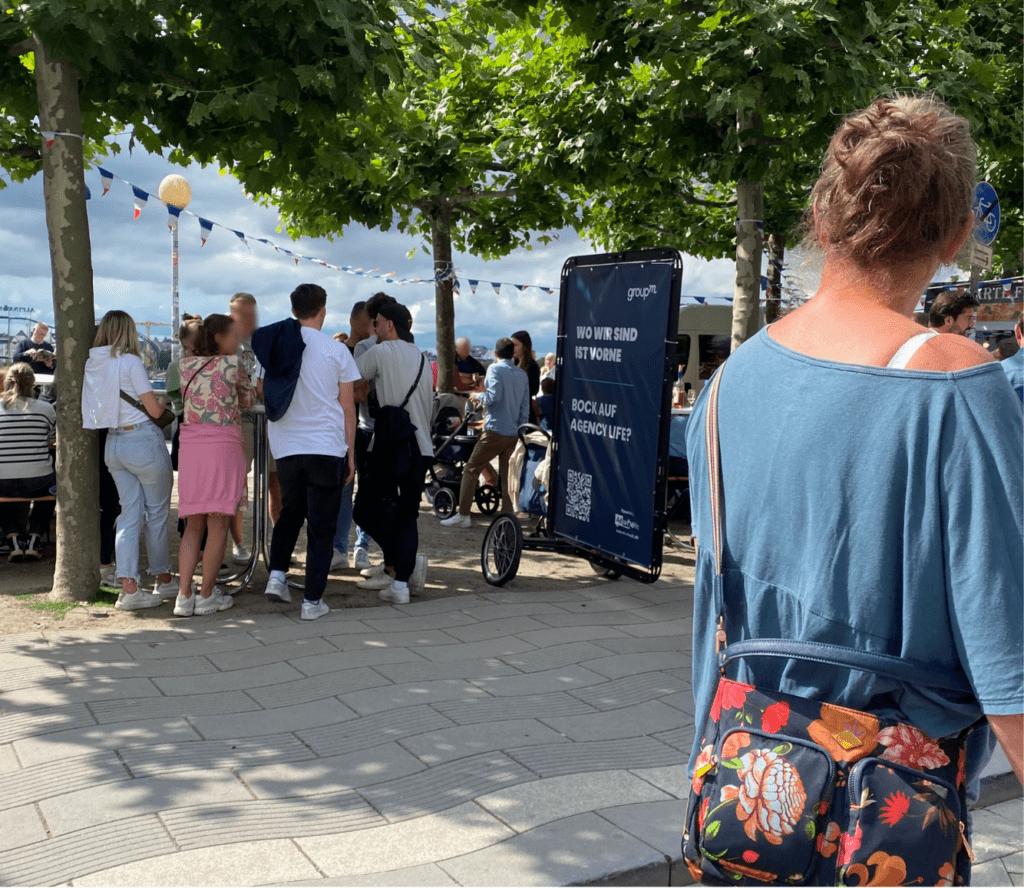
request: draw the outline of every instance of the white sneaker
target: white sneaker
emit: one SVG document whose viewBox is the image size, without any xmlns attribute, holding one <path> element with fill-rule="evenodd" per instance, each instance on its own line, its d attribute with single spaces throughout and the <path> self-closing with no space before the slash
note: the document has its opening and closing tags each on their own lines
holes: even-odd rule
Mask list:
<svg viewBox="0 0 1024 888">
<path fill-rule="evenodd" d="M 265 595 L 268 601 L 284 603 L 291 603 L 291 597 L 287 582 L 279 580 L 274 578 L 270 578 L 265 589 Z"/>
<path fill-rule="evenodd" d="M 109 588 L 116 591 L 120 591 L 120 584 L 117 579 L 116 570 L 116 565 L 113 563 L 106 568 L 101 568 L 100 575 L 100 583 L 101 587 Z"/>
<path fill-rule="evenodd" d="M 428 564 L 427 556 L 418 554 L 415 561 L 415 566 L 408 582 L 409 592 L 414 595 L 421 595 L 424 589 Z"/>
<path fill-rule="evenodd" d="M 354 552 L 352 567 L 360 571 L 372 568 L 372 566 L 367 549 L 361 547 L 357 547 Z"/>
<path fill-rule="evenodd" d="M 394 604 L 408 604 L 410 599 L 409 588 L 402 590 L 396 590 L 393 583 L 388 588 L 379 591 L 378 596 L 381 600 Z"/>
<path fill-rule="evenodd" d="M 233 544 L 232 549 L 232 560 L 235 565 L 248 565 L 250 558 L 250 554 L 244 544 Z"/>
<path fill-rule="evenodd" d="M 394 579 L 382 570 L 380 574 L 374 577 L 368 578 L 356 583 L 356 588 L 371 591 L 376 591 L 389 589 Z"/>
<path fill-rule="evenodd" d="M 157 582 L 154 589 L 154 593 L 160 595 L 162 600 L 168 600 L 177 598 L 180 583 L 172 574 L 171 579 L 165 583 L 161 583 Z"/>
<path fill-rule="evenodd" d="M 193 589 L 193 593 L 188 599 L 179 594 L 176 598 L 173 610 L 173 615 L 181 617 L 190 617 L 193 615 L 197 596 Z"/>
<path fill-rule="evenodd" d="M 198 616 L 211 614 L 220 611 L 224 611 L 231 608 L 234 603 L 233 597 L 229 595 L 219 586 L 215 586 L 209 598 L 203 598 L 199 592 L 194 587 L 192 599 L 194 603 L 194 614 Z"/>
<path fill-rule="evenodd" d="M 376 565 L 372 565 L 366 568 L 361 569 L 360 572 L 361 576 L 368 578 L 375 578 L 384 573 L 384 564 L 382 563 Z"/>
<path fill-rule="evenodd" d="M 134 593 L 130 593 L 121 592 L 115 605 L 116 609 L 127 610 L 145 609 L 160 606 L 163 602 L 163 596 L 156 592 L 150 592 L 139 589 Z"/>
<path fill-rule="evenodd" d="M 304 600 L 301 607 L 300 620 L 315 620 L 329 612 L 330 608 L 322 600 L 315 602 L 308 602 Z"/>
<path fill-rule="evenodd" d="M 336 549 L 334 549 L 329 571 L 332 572 L 343 569 L 348 567 L 348 557 L 347 553 L 343 553 Z"/>
<path fill-rule="evenodd" d="M 440 521 L 441 526 L 452 528 L 469 528 L 473 525 L 470 516 L 457 513 L 450 517 Z"/>
</svg>

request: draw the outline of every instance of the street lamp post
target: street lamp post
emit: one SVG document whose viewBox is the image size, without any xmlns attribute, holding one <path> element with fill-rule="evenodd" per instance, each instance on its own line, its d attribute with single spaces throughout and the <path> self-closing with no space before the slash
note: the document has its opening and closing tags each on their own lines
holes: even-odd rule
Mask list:
<svg viewBox="0 0 1024 888">
<path fill-rule="evenodd" d="M 172 235 L 172 360 L 178 360 L 182 356 L 178 333 L 180 325 L 179 312 L 178 234 L 178 214 L 170 208 L 175 208 L 179 211 L 187 207 L 191 199 L 191 188 L 186 179 L 178 174 L 170 174 L 161 181 L 159 188 L 159 198 L 170 209 L 169 224 Z"/>
</svg>

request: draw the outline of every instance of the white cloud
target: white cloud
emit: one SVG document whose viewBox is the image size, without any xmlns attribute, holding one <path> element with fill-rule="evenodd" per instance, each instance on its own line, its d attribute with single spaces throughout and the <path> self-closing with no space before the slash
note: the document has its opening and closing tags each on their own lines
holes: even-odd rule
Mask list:
<svg viewBox="0 0 1024 888">
<path fill-rule="evenodd" d="M 410 259 L 406 254 L 423 243 L 394 229 L 384 232 L 349 225 L 337 239 L 305 239 L 295 242 L 278 230 L 279 218 L 274 207 L 263 207 L 246 198 L 238 181 L 212 167 L 177 167 L 158 155 L 123 151 L 100 162 L 110 172 L 153 194 L 138 220 L 133 220 L 132 190 L 118 179 L 105 197 L 97 170 L 86 171 L 92 198 L 88 204 L 97 313 L 123 307 L 139 320 L 170 320 L 171 288 L 170 236 L 165 209 L 155 196 L 161 179 L 174 171 L 186 176 L 192 187 L 191 212 L 250 236 L 248 249 L 231 231 L 216 227 L 206 245 L 201 247 L 199 222 L 183 214 L 179 230 L 180 303 L 182 310 L 203 313 L 226 311 L 229 297 L 240 290 L 256 295 L 264 322 L 284 317 L 289 311 L 288 295 L 300 282 L 318 283 L 328 291 L 327 330 L 347 329 L 350 305 L 382 289 L 409 305 L 419 345 L 435 347 L 434 285 L 412 284 L 405 286 L 341 273 L 307 261 L 296 262 L 253 239 L 265 237 L 279 246 L 335 264 L 394 271 L 397 277 L 431 277 L 432 259 L 420 250 Z M 489 263 L 466 254 L 453 257 L 463 291 L 456 301 L 456 332 L 490 348 L 497 338 L 518 329 L 529 329 L 539 354 L 555 348 L 560 270 L 568 257 L 596 252 L 569 229 L 552 241 Z M 53 314 L 41 175 L 0 190 L 0 304 L 35 305 L 38 317 L 52 322 Z M 683 293 L 732 296 L 733 263 L 684 258 Z M 489 285 L 491 281 L 552 286 L 553 296 L 532 288 L 521 292 L 507 285 L 498 296 Z M 468 278 L 481 279 L 475 296 L 471 293 Z M 154 328 L 153 336 L 167 332 Z"/>
</svg>

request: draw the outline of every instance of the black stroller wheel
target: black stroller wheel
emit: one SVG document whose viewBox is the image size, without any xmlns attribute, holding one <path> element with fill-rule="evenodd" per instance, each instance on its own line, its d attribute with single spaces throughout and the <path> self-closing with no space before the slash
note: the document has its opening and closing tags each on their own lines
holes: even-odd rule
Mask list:
<svg viewBox="0 0 1024 888">
<path fill-rule="evenodd" d="M 485 581 L 492 586 L 501 586 L 516 576 L 520 562 L 523 546 L 522 528 L 519 521 L 512 513 L 501 513 L 492 521 L 484 537 L 481 553 L 481 566 Z"/>
<path fill-rule="evenodd" d="M 448 487 L 440 487 L 434 495 L 433 505 L 433 509 L 438 518 L 443 520 L 452 516 L 456 509 L 456 502 L 454 493 Z"/>
<path fill-rule="evenodd" d="M 488 515 L 493 514 L 497 511 L 500 504 L 501 496 L 499 490 L 495 486 L 488 484 L 484 484 L 476 489 L 474 497 L 476 503 L 481 512 Z"/>
</svg>

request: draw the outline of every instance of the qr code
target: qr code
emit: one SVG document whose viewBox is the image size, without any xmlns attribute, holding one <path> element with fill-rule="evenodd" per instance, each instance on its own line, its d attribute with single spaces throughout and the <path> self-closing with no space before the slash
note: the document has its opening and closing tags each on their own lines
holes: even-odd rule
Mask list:
<svg viewBox="0 0 1024 888">
<path fill-rule="evenodd" d="M 569 468 L 567 478 L 567 485 L 565 509 L 565 514 L 569 517 L 585 522 L 589 522 L 591 509 L 593 475 L 576 471 Z"/>
</svg>

